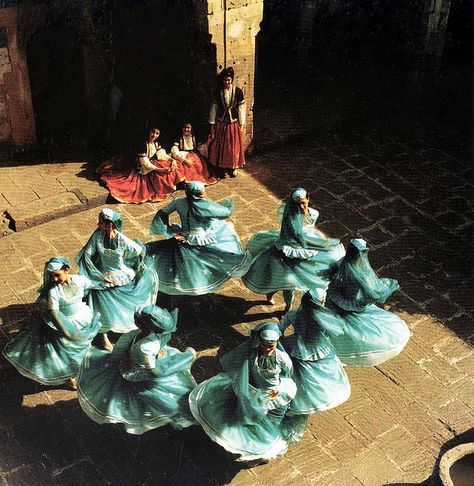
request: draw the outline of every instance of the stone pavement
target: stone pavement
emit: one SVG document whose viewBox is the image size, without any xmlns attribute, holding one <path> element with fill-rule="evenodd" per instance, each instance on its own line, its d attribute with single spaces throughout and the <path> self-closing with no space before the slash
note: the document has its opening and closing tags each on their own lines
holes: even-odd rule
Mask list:
<svg viewBox="0 0 474 486">
<path fill-rule="evenodd" d="M 108 191 L 97 184 L 97 178 L 87 165 L 83 162 L 30 165 L 22 165 L 14 167 L 0 167 L 0 231 L 0 237 L 15 231 L 20 231 L 62 216 L 66 216 L 105 203 L 108 196 Z"/>
<path fill-rule="evenodd" d="M 242 469 L 197 427 L 178 432 L 165 427 L 138 437 L 127 435 L 117 426 L 97 426 L 82 413 L 73 391 L 43 387 L 21 377 L 4 362 L 0 368 L 0 476 L 3 485 L 92 485 L 211 484 L 260 485 L 295 484 L 371 486 L 420 483 L 431 475 L 441 448 L 472 436 L 474 413 L 474 380 L 472 266 L 472 182 L 468 152 L 453 134 L 440 129 L 441 134 L 411 125 L 410 132 L 400 127 L 361 134 L 354 131 L 342 137 L 323 135 L 253 157 L 237 179 L 226 180 L 208 189 L 211 198 L 233 197 L 237 206 L 232 220 L 244 242 L 258 229 L 278 228 L 276 208 L 293 186 L 302 185 L 311 191 L 312 204 L 320 211 L 320 227 L 345 243 L 353 236 L 365 237 L 371 246 L 370 259 L 381 275 L 399 279 L 402 289 L 389 300 L 390 309 L 407 321 L 413 336 L 401 355 L 380 366 L 368 369 L 346 368 L 352 387 L 351 400 L 334 410 L 311 416 L 307 433 L 301 443 L 293 445 L 284 457 L 254 469 Z M 0 238 L 0 342 L 5 342 L 33 317 L 33 306 L 44 260 L 57 253 L 72 259 L 95 228 L 98 209 L 92 209 Z M 192 346 L 199 352 L 193 372 L 199 382 L 219 371 L 217 356 L 242 342 L 249 329 L 259 321 L 276 318 L 284 305 L 280 297 L 275 308 L 264 306 L 260 297 L 247 290 L 238 280 L 231 281 L 215 295 L 181 299 L 179 330 L 173 342 L 177 347 Z M 148 241 L 147 228 L 160 204 L 114 205 L 124 215 L 126 235 Z"/>
</svg>

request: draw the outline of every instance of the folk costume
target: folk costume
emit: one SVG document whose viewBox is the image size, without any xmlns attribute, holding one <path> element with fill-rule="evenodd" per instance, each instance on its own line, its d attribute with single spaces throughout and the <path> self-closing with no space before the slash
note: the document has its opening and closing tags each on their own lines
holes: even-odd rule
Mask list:
<svg viewBox="0 0 474 486">
<path fill-rule="evenodd" d="M 105 283 L 106 290 L 102 291 L 90 290 L 88 297 L 88 302 L 94 314 L 98 312 L 101 314 L 101 334 L 111 330 L 118 333 L 124 333 L 134 329 L 133 318 L 135 306 L 155 303 L 158 290 L 158 278 L 155 271 L 147 266 L 145 247 L 137 240 L 131 240 L 122 233 L 123 223 L 121 216 L 117 211 L 105 207 L 100 213 L 100 217 L 107 221 L 112 222 L 118 231 L 117 238 L 109 238 L 106 233 L 98 229 L 93 233 L 89 240 L 77 256 L 80 274 L 84 275 L 92 281 Z"/>
<path fill-rule="evenodd" d="M 335 407 L 343 403 L 349 398 L 351 391 L 349 381 L 340 361 L 336 355 L 329 339 L 330 336 L 337 336 L 343 333 L 344 321 L 330 310 L 324 307 L 324 301 L 326 297 L 326 291 L 322 289 L 315 289 L 304 294 L 299 308 L 295 311 L 291 311 L 284 316 L 279 326 L 282 333 L 290 324 L 294 329 L 294 334 L 282 340 L 285 349 L 292 359 L 294 369 L 293 378 L 297 386 L 297 393 L 291 404 L 289 414 L 298 415 L 324 411 Z"/>
<path fill-rule="evenodd" d="M 69 282 L 62 284 L 52 283 L 52 275 L 65 267 L 70 268 L 70 262 L 62 257 L 54 257 L 45 263 L 44 270 L 43 286 L 39 289 L 39 296 L 37 300 L 41 315 L 41 319 L 20 332 L 12 341 L 8 343 L 3 352 L 4 357 L 23 375 L 45 385 L 58 385 L 67 383 L 70 379 L 76 376 L 82 361 L 100 327 L 99 314 L 93 314 L 89 306 L 83 301 L 84 293 L 92 287 L 91 281 L 82 275 L 69 275 Z"/>
<path fill-rule="evenodd" d="M 306 214 L 301 213 L 298 206 L 300 200 L 307 197 L 307 191 L 301 188 L 296 188 L 289 196 L 286 204 L 281 207 L 279 211 L 282 216 L 281 228 L 279 232 L 273 230 L 257 232 L 248 242 L 247 250 L 253 258 L 253 262 L 248 272 L 242 279 L 245 285 L 254 292 L 260 294 L 266 294 L 270 298 L 277 291 L 283 290 L 286 306 L 286 311 L 290 309 L 293 300 L 294 290 L 306 290 L 320 287 L 325 288 L 329 280 L 328 271 L 334 264 L 344 256 L 345 250 L 339 239 L 330 238 L 315 227 L 320 212 L 309 207 Z"/>
<path fill-rule="evenodd" d="M 199 152 L 197 148 L 195 136 L 191 133 L 189 134 L 181 134 L 178 140 L 171 149 L 170 155 L 181 164 L 182 171 L 187 182 L 196 181 L 204 182 L 207 185 L 215 184 L 218 179 L 211 174 L 206 160 L 204 158 Z"/>
<path fill-rule="evenodd" d="M 137 156 L 137 162 L 134 163 L 132 168 L 120 168 L 119 160 L 112 161 L 112 163 L 104 163 L 98 170 L 101 174 L 101 179 L 115 199 L 120 202 L 137 204 L 149 201 L 154 202 L 163 200 L 176 190 L 176 186 L 186 178 L 181 162 L 176 162 L 176 168 L 168 173 L 159 172 L 155 169 L 167 169 L 171 167 L 172 159 L 157 142 L 146 142 Z"/>
<path fill-rule="evenodd" d="M 146 244 L 148 253 L 152 256 L 154 268 L 158 274 L 160 281 L 160 291 L 170 295 L 201 295 L 214 292 L 232 277 L 239 277 L 248 270 L 249 259 L 232 224 L 225 221 L 233 212 L 233 200 L 226 200 L 216 203 L 204 197 L 205 186 L 202 182 L 192 181 L 185 188 L 186 197 L 176 199 L 163 209 L 159 210 L 152 222 L 150 230 L 150 234 L 165 236 L 167 240 L 153 241 Z M 169 225 L 169 215 L 177 211 L 182 225 Z"/>
<path fill-rule="evenodd" d="M 169 424 L 174 428 L 181 429 L 194 424 L 188 403 L 188 394 L 197 385 L 189 370 L 196 356 L 192 347 L 183 352 L 167 345 L 176 328 L 177 312 L 171 313 L 154 305 L 150 305 L 136 311 L 135 321 L 140 330 L 133 331 L 121 337 L 111 352 L 94 349 L 86 356 L 78 376 L 78 396 L 81 407 L 91 419 L 100 424 L 111 423 L 120 423 L 129 434 L 142 434 L 149 430 Z"/>
<path fill-rule="evenodd" d="M 192 392 L 189 398 L 192 413 L 209 437 L 229 452 L 238 455 L 238 461 L 251 461 L 259 459 L 272 459 L 285 453 L 289 444 L 302 438 L 306 424 L 306 417 L 290 417 L 286 415 L 288 406 L 296 393 L 295 382 L 291 379 L 292 365 L 290 358 L 280 345 L 268 356 L 261 353 L 260 342 L 275 343 L 281 335 L 277 325 L 273 323 L 264 323 L 255 327 L 247 341 L 226 355 L 220 360 L 225 371 L 198 385 Z"/>
<path fill-rule="evenodd" d="M 410 336 L 410 332 L 404 321 L 396 315 L 375 305 L 384 303 L 389 296 L 399 288 L 398 282 L 393 279 L 378 277 L 372 268 L 368 259 L 368 252 L 367 243 L 362 239 L 352 239 L 349 245 L 347 254 L 339 264 L 339 268 L 332 278 L 327 292 L 328 304 L 334 312 L 344 320 L 344 334 L 331 337 L 331 341 L 338 356 L 343 363 L 360 367 L 377 365 L 399 354 L 408 342 Z"/>
<path fill-rule="evenodd" d="M 209 145 L 209 162 L 222 171 L 228 171 L 232 174 L 235 169 L 244 167 L 245 164 L 243 128 L 245 124 L 246 110 L 244 95 L 241 89 L 232 84 L 228 90 L 222 86 L 218 89 L 214 91 L 208 120 L 210 125 L 214 127 L 214 137 Z M 234 78 L 234 72 L 233 68 L 226 68 L 220 74 L 220 78 L 221 82 L 226 77 Z"/>
</svg>

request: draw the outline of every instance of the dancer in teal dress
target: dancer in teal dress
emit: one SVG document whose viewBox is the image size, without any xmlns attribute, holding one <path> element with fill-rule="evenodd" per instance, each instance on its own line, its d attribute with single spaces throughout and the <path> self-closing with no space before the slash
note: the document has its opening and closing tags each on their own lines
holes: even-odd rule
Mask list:
<svg viewBox="0 0 474 486">
<path fill-rule="evenodd" d="M 273 295 L 282 289 L 286 306 L 284 312 L 288 311 L 291 307 L 295 290 L 307 290 L 319 287 L 326 288 L 328 281 L 327 271 L 345 255 L 345 249 L 338 239 L 330 238 L 314 226 L 319 216 L 318 211 L 309 207 L 309 196 L 306 190 L 302 188 L 297 188 L 291 192 L 286 203 L 280 210 L 283 214 L 280 232 L 274 231 L 259 231 L 248 242 L 247 249 L 252 256 L 254 260 L 248 272 L 242 279 L 245 285 L 251 290 L 259 294 L 266 294 L 268 304 L 274 304 Z"/>
<path fill-rule="evenodd" d="M 386 311 L 374 304 L 382 304 L 399 286 L 397 280 L 386 278 L 379 278 L 370 265 L 367 254 L 368 250 L 366 241 L 362 239 L 352 239 L 349 245 L 347 254 L 341 262 L 337 271 L 331 280 L 328 290 L 328 306 L 345 321 L 344 334 L 330 338 L 338 356 L 342 362 L 350 365 L 362 367 L 378 365 L 400 353 L 409 340 L 410 332 L 404 321 L 393 313 Z"/>
<path fill-rule="evenodd" d="M 70 262 L 62 257 L 54 257 L 45 263 L 43 285 L 39 290 L 38 303 L 42 319 L 23 330 L 6 346 L 3 352 L 4 357 L 23 375 L 45 385 L 55 385 L 68 384 L 75 389 L 75 377 L 82 361 L 100 327 L 98 313 L 93 317 L 91 310 L 87 304 L 82 301 L 85 292 L 93 285 L 85 276 L 69 274 Z"/>
<path fill-rule="evenodd" d="M 111 352 L 94 349 L 87 355 L 81 367 L 78 377 L 78 396 L 81 407 L 91 419 L 100 424 L 111 423 L 121 423 L 128 433 L 139 434 L 168 424 L 177 429 L 185 428 L 195 423 L 189 410 L 188 395 L 197 384 L 189 371 L 196 354 L 192 347 L 183 352 L 167 345 L 176 328 L 177 310 L 171 313 L 154 305 L 149 305 L 135 312 L 135 324 L 139 328 L 121 337 Z"/>
<path fill-rule="evenodd" d="M 185 186 L 186 197 L 176 199 L 163 209 L 159 210 L 152 222 L 150 230 L 151 234 L 164 236 L 169 239 L 146 243 L 148 253 L 154 258 L 154 266 L 160 278 L 160 291 L 170 295 L 201 295 L 214 292 L 232 277 L 239 277 L 248 270 L 249 259 L 232 224 L 225 221 L 233 212 L 233 200 L 226 200 L 216 203 L 206 198 L 204 182 L 192 181 Z M 181 226 L 169 224 L 169 215 L 176 211 L 181 219 Z"/>
<path fill-rule="evenodd" d="M 301 439 L 306 426 L 306 416 L 290 417 L 286 414 L 289 404 L 296 394 L 296 385 L 291 377 L 292 371 L 291 359 L 279 344 L 280 332 L 276 323 L 262 323 L 254 328 L 248 341 L 236 348 L 220 360 L 225 371 L 202 383 L 192 391 L 189 399 L 192 413 L 209 437 L 229 452 L 237 455 L 239 461 L 257 461 L 255 465 L 284 454 L 289 444 Z"/>
<path fill-rule="evenodd" d="M 109 330 L 119 333 L 124 333 L 134 329 L 133 317 L 136 306 L 140 305 L 155 304 L 158 288 L 158 277 L 153 269 L 147 267 L 145 247 L 137 240 L 131 240 L 122 233 L 123 223 L 121 216 L 117 211 L 106 208 L 99 213 L 98 228 L 92 235 L 77 257 L 80 273 L 88 277 L 91 281 L 105 283 L 106 291 L 98 292 L 93 290 L 89 293 L 88 302 L 94 313 L 99 312 L 101 316 L 101 328 L 100 332 L 101 344 L 106 350 L 111 350 L 112 346 L 106 334 Z"/>
<path fill-rule="evenodd" d="M 289 414 L 298 415 L 324 411 L 335 407 L 345 402 L 350 397 L 351 389 L 348 378 L 327 336 L 337 336 L 343 333 L 344 321 L 330 310 L 324 307 L 327 292 L 321 288 L 304 293 L 299 309 L 295 311 L 291 311 L 284 316 L 279 326 L 282 332 L 291 324 L 294 329 L 294 334 L 283 339 L 283 346 L 291 357 L 294 368 L 293 378 L 296 383 L 298 391 L 290 406 Z"/>
</svg>

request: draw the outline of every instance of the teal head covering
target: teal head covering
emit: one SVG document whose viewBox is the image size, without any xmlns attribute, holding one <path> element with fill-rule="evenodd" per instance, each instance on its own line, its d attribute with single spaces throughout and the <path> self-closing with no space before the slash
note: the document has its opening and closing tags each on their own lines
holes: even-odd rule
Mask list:
<svg viewBox="0 0 474 486">
<path fill-rule="evenodd" d="M 305 189 L 301 188 L 295 188 L 290 195 L 292 202 L 297 203 L 301 202 L 301 201 L 307 197 L 307 192 Z"/>
<path fill-rule="evenodd" d="M 319 309 L 317 308 L 324 307 L 323 302 L 326 298 L 326 289 L 317 288 L 316 289 L 310 290 L 305 293 L 302 298 L 301 303 L 303 307 L 308 308 Z"/>
<path fill-rule="evenodd" d="M 281 336 L 281 332 L 277 324 L 270 322 L 258 324 L 251 332 L 250 335 L 250 343 L 252 348 L 255 348 L 259 346 L 261 342 L 268 343 L 272 343 L 278 341 Z"/>
<path fill-rule="evenodd" d="M 360 257 L 361 254 L 367 254 L 368 250 L 368 244 L 364 239 L 360 238 L 354 238 L 356 239 L 351 239 L 347 249 L 347 259 L 351 261 L 355 260 Z"/>
<path fill-rule="evenodd" d="M 302 188 L 295 188 L 290 194 L 287 200 L 283 215 L 280 233 L 280 239 L 287 241 L 294 241 L 303 247 L 306 247 L 306 240 L 303 229 L 304 217 L 297 204 L 309 196 L 306 190 Z"/>
<path fill-rule="evenodd" d="M 171 338 L 172 333 L 176 331 L 177 325 L 178 310 L 176 309 L 171 313 L 167 310 L 154 305 L 149 305 L 142 307 L 138 307 L 135 309 L 134 318 L 136 323 L 140 323 L 149 328 L 155 333 L 160 335 L 161 340 L 164 346 Z"/>
<path fill-rule="evenodd" d="M 294 335 L 290 338 L 293 350 L 297 351 L 300 356 L 308 356 L 314 353 L 315 347 L 319 345 L 321 337 L 321 333 L 336 336 L 343 333 L 344 321 L 330 310 L 324 306 L 323 302 L 326 297 L 326 290 L 318 288 L 306 292 L 301 299 L 301 304 L 297 311 L 293 325 L 295 331 Z"/>
<path fill-rule="evenodd" d="M 61 256 L 55 256 L 47 261 L 44 266 L 43 277 L 43 284 L 38 290 L 40 297 L 51 288 L 54 284 L 51 280 L 51 275 L 65 267 L 70 268 L 71 264 L 67 259 Z"/>
<path fill-rule="evenodd" d="M 123 221 L 121 216 L 119 212 L 110 208 L 105 208 L 100 212 L 100 216 L 104 221 L 113 223 L 119 232 L 122 232 L 123 226 Z"/>
<path fill-rule="evenodd" d="M 351 240 L 348 246 L 346 254 L 339 264 L 336 274 L 332 277 L 328 292 L 331 300 L 341 305 L 343 301 L 348 301 L 352 299 L 351 307 L 355 305 L 356 294 L 361 306 L 375 302 L 382 303 L 398 288 L 398 283 L 393 279 L 380 279 L 372 268 L 368 258 L 368 245 L 366 241 L 360 238 L 356 238 Z"/>
<path fill-rule="evenodd" d="M 197 181 L 190 181 L 190 182 L 186 184 L 185 189 L 186 197 L 189 199 L 194 199 L 192 200 L 200 199 L 205 189 L 205 185 L 203 182 Z"/>
</svg>

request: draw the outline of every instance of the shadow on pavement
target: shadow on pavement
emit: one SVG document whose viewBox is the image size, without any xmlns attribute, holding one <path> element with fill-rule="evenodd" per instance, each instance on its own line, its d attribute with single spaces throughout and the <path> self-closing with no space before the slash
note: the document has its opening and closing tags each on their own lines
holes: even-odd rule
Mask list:
<svg viewBox="0 0 474 486">
<path fill-rule="evenodd" d="M 9 484 L 86 484 L 90 485 L 113 484 L 208 484 L 212 481 L 218 484 L 228 484 L 240 469 L 240 465 L 234 463 L 232 457 L 215 444 L 196 426 L 179 432 L 166 427 L 138 436 L 128 435 L 117 425 L 98 426 L 82 412 L 74 392 L 58 388 L 43 387 L 15 373 L 4 384 L 0 393 L 0 463 L 3 470 L 13 471 L 9 474 Z"/>
</svg>

